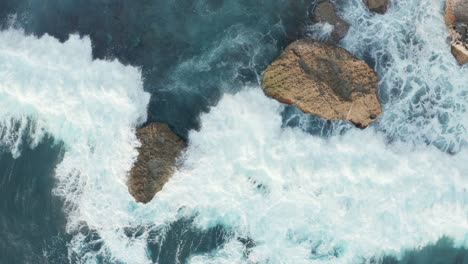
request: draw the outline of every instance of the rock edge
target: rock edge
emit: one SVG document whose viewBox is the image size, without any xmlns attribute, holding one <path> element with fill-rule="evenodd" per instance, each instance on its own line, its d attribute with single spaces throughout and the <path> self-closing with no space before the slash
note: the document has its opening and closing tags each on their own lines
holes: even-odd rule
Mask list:
<svg viewBox="0 0 468 264">
<path fill-rule="evenodd" d="M 136 135 L 142 145 L 138 148 L 139 154 L 136 162 L 129 173 L 128 186 L 130 194 L 134 197 L 137 202 L 146 203 L 152 200 L 156 193 L 160 191 L 173 174 L 177 165 L 177 160 L 180 155 L 186 146 L 185 141 L 178 136 L 165 124 L 155 122 L 141 128 L 137 129 Z"/>
<path fill-rule="evenodd" d="M 263 74 L 262 85 L 265 94 L 283 103 L 296 105 L 303 112 L 318 115 L 325 118 L 334 120 L 343 119 L 348 120 L 360 128 L 364 128 L 381 115 L 381 108 L 378 98 L 378 76 L 365 62 L 359 59 L 346 50 L 340 47 L 307 39 L 297 41 L 288 46 L 281 56 L 270 65 Z"/>
</svg>

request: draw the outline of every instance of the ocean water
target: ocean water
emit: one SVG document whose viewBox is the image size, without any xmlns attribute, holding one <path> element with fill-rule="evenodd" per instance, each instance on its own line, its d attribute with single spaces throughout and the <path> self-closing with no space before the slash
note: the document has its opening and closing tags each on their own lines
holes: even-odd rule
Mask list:
<svg viewBox="0 0 468 264">
<path fill-rule="evenodd" d="M 64 229 L 66 218 L 62 211 L 62 204 L 59 198 L 51 194 L 50 190 L 53 188 L 54 180 L 53 174 L 54 168 L 60 160 L 63 153 L 60 145 L 56 144 L 49 138 L 45 138 L 35 149 L 21 148 L 22 154 L 19 158 L 14 159 L 9 153 L 3 152 L 0 161 L 0 192 L 2 196 L 2 201 L 0 205 L 0 263 L 62 263 L 67 260 L 66 242 L 68 237 Z"/>
<path fill-rule="evenodd" d="M 0 138 L 2 149 L 0 160 L 0 263 L 468 263 L 468 170 L 466 146 L 468 67 L 457 66 L 446 41 L 448 33 L 443 22 L 443 0 L 392 1 L 392 6 L 385 15 L 370 14 L 359 0 L 335 1 L 341 16 L 352 25 L 348 35 L 340 44 L 369 63 L 380 74 L 379 93 L 384 111 L 383 116 L 366 130 L 355 129 L 345 122 L 331 122 L 309 115 L 265 97 L 259 86 L 261 72 L 289 42 L 321 30 L 308 22 L 306 10 L 313 1 L 212 1 L 14 1 L 4 0 L 0 5 L 2 28 L 0 35 Z M 154 120 L 166 122 L 189 143 L 180 168 L 153 201 L 145 205 L 136 203 L 127 191 L 126 176 L 137 156 L 135 127 Z"/>
<path fill-rule="evenodd" d="M 201 112 L 216 104 L 224 92 L 236 92 L 247 82 L 257 82 L 257 77 L 270 62 L 291 41 L 301 36 L 305 32 L 308 0 L 264 0 L 255 2 L 251 1 L 199 0 L 156 1 L 152 0 L 133 1 L 117 0 L 112 1 L 102 0 L 3 0 L 0 7 L 5 25 L 14 23 L 26 31 L 40 36 L 46 33 L 62 41 L 66 40 L 71 32 L 89 36 L 93 42 L 93 57 L 102 59 L 107 58 L 118 58 L 123 64 L 131 64 L 141 69 L 144 81 L 144 88 L 153 95 L 148 110 L 148 121 L 162 121 L 168 123 L 177 132 L 184 137 L 190 129 L 198 128 L 198 117 Z"/>
</svg>

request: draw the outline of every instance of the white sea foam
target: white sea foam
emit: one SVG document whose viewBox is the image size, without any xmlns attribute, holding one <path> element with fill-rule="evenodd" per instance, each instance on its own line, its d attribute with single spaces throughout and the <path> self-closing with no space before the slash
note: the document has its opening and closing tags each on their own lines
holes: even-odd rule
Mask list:
<svg viewBox="0 0 468 264">
<path fill-rule="evenodd" d="M 99 254 L 127 263 L 147 263 L 146 233 L 136 239 L 124 235 L 124 227 L 147 224 L 159 227 L 184 216 L 195 217 L 195 224 L 203 229 L 221 224 L 233 230 L 240 236 L 252 239 L 255 243 L 246 260 L 243 245 L 233 239 L 214 252 L 190 257 L 190 263 L 360 263 L 385 253 L 400 254 L 400 250 L 425 245 L 447 235 L 454 239 L 457 246 L 468 245 L 468 162 L 468 154 L 465 148 L 467 118 L 466 113 L 467 67 L 461 68 L 454 61 L 443 39 L 447 35 L 442 23 L 442 1 L 403 1 L 392 6 L 387 15 L 372 15 L 366 11 L 359 0 L 352 0 L 341 12 L 351 24 L 350 32 L 341 44 L 361 56 L 368 50 L 377 61 L 376 69 L 382 77 L 381 85 L 383 96 L 388 96 L 395 89 L 399 96 L 385 100 L 383 120 L 374 127 L 364 130 L 352 129 L 344 135 L 325 139 L 312 136 L 297 128 L 282 128 L 282 104 L 265 97 L 258 87 L 246 88 L 234 95 L 225 95 L 218 105 L 200 117 L 202 129 L 189 133 L 189 146 L 183 158 L 183 166 L 152 202 L 146 205 L 138 205 L 129 197 L 125 184 L 125 175 L 136 155 L 133 127 L 144 119 L 148 95 L 142 91 L 140 75 L 136 69 L 113 62 L 92 60 L 90 40 L 72 36 L 68 42 L 61 43 L 49 37 L 38 38 L 25 36 L 22 32 L 11 30 L 0 33 L 0 113 L 3 127 L 2 140 L 17 154 L 18 136 L 7 132 L 20 121 L 21 127 L 38 142 L 45 131 L 66 142 L 67 150 L 64 160 L 57 169 L 58 185 L 55 191 L 68 199 L 70 213 L 69 230 L 74 231 L 83 221 L 99 233 L 104 246 L 99 252 L 84 252 L 86 237 L 76 234 L 70 245 L 71 252 L 81 253 L 83 262 L 95 263 Z M 455 155 L 446 154 L 437 148 L 450 149 L 449 145 L 460 151 Z M 389 137 L 397 140 L 391 145 L 386 143 Z M 27 125 L 33 119 L 33 128 Z"/>
<path fill-rule="evenodd" d="M 297 129 L 283 129 L 280 115 L 281 107 L 277 102 L 267 98 L 257 89 L 248 89 L 233 96 L 225 96 L 219 105 L 201 118 L 202 130 L 190 134 L 190 146 L 185 157 L 185 166 L 166 186 L 148 210 L 155 210 L 154 215 L 162 216 L 162 211 L 173 212 L 183 206 L 187 215 L 198 213 L 197 224 L 203 229 L 220 223 L 234 228 L 241 235 L 251 237 L 256 243 L 248 258 L 255 263 L 354 263 L 385 252 L 398 254 L 401 249 L 420 246 L 433 242 L 444 235 L 452 236 L 460 245 L 468 242 L 467 230 L 468 196 L 466 189 L 468 185 L 466 151 L 452 157 L 430 146 L 411 151 L 404 145 L 387 146 L 381 136 L 370 129 L 363 131 L 355 129 L 342 137 L 337 137 L 327 140 L 311 136 Z M 235 248 L 243 250 L 237 243 L 227 245 L 220 254 L 224 256 Z"/>
<path fill-rule="evenodd" d="M 330 39 L 331 35 L 332 31 L 333 33 L 334 26 L 326 22 L 322 22 L 324 23 L 316 23 L 312 25 L 307 28 L 307 32 L 310 37 L 316 40 L 322 41 L 326 41 Z"/>
<path fill-rule="evenodd" d="M 392 1 L 389 9 L 385 15 L 373 14 L 366 10 L 362 1 L 358 0 L 351 0 L 344 3 L 341 7 L 340 13 L 351 25 L 350 31 L 341 44 L 350 51 L 360 56 L 368 55 L 376 62 L 375 68 L 381 79 L 379 89 L 380 96 L 385 103 L 383 116 L 380 123 L 381 127 L 388 135 L 410 143 L 418 143 L 429 142 L 444 150 L 456 152 L 462 146 L 466 144 L 467 134 L 468 115 L 465 113 L 468 87 L 468 66 L 459 67 L 451 53 L 447 39 L 449 35 L 443 20 L 443 14 L 444 0 L 436 0 Z"/>
<path fill-rule="evenodd" d="M 137 154 L 135 147 L 138 143 L 134 133 L 134 126 L 146 120 L 146 108 L 149 101 L 149 95 L 143 91 L 140 71 L 133 67 L 123 65 L 117 61 L 92 60 L 91 40 L 72 35 L 64 44 L 47 35 L 40 38 L 25 35 L 22 31 L 11 29 L 0 32 L 0 135 L 4 146 L 9 147 L 15 156 L 20 155 L 19 150 L 24 135 L 33 148 L 46 132 L 65 142 L 66 152 L 63 160 L 56 170 L 58 181 L 55 192 L 66 199 L 69 216 L 68 231 L 74 231 L 80 223 L 85 222 L 97 230 L 114 255 L 119 259 L 131 261 L 126 255 L 128 248 L 132 248 L 140 259 L 146 259 L 145 252 L 133 247 L 131 242 L 120 248 L 106 242 L 114 239 L 114 229 L 131 220 L 131 215 L 121 213 L 127 211 L 131 198 L 127 191 L 125 173 L 130 167 Z M 72 245 L 78 245 L 71 250 L 80 251 L 80 237 L 76 236 Z"/>
<path fill-rule="evenodd" d="M 381 76 L 380 93 L 384 103 L 384 115 L 374 129 L 353 130 L 342 136 L 326 140 L 313 137 L 298 130 L 281 128 L 280 106 L 254 89 L 227 96 L 209 114 L 202 116 L 202 130 L 190 134 L 190 146 L 185 157 L 185 166 L 166 187 L 154 203 L 156 212 L 161 213 L 160 206 L 178 208 L 183 206 L 188 214 L 198 213 L 197 222 L 203 228 L 219 223 L 234 227 L 244 236 L 249 236 L 257 243 L 250 253 L 250 261 L 262 263 L 359 263 L 384 253 L 399 254 L 402 249 L 422 246 L 447 235 L 455 239 L 457 246 L 468 245 L 468 180 L 466 143 L 468 74 L 468 67 L 457 66 L 445 40 L 448 35 L 442 17 L 443 1 L 400 1 L 394 3 L 386 15 L 371 14 L 364 7 L 361 0 L 344 3 L 339 12 L 351 23 L 351 31 L 341 44 L 360 56 L 369 55 L 376 63 L 375 68 Z M 228 244 L 217 253 L 192 259 L 193 263 L 216 261 L 222 256 L 231 260 L 236 249 L 243 250 L 237 243 Z M 445 154 L 438 149 L 459 152 L 455 155 Z M 395 142 L 387 146 L 388 138 Z"/>
</svg>

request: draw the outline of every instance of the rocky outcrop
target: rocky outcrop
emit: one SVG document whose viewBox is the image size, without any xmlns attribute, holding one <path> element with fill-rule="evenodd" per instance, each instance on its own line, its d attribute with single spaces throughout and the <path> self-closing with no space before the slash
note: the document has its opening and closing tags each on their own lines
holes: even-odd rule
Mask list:
<svg viewBox="0 0 468 264">
<path fill-rule="evenodd" d="M 312 8 L 309 14 L 310 18 L 313 23 L 327 23 L 333 26 L 333 30 L 331 34 L 332 40 L 336 42 L 340 40 L 345 37 L 349 29 L 348 23 L 342 19 L 337 15 L 336 9 L 333 3 L 327 0 L 319 0 Z"/>
<path fill-rule="evenodd" d="M 128 186 L 130 194 L 139 202 L 146 203 L 152 200 L 155 194 L 162 189 L 164 185 L 172 175 L 176 166 L 177 157 L 179 156 L 186 145 L 184 141 L 175 134 L 170 129 L 166 124 L 158 123 L 152 123 L 137 130 L 137 136 L 141 144 L 137 161 L 134 165 L 130 172 Z"/>
<path fill-rule="evenodd" d="M 464 65 L 462 64 L 468 63 L 468 47 L 465 42 L 464 44 L 461 43 L 452 43 L 451 46 L 451 51 L 452 53 L 456 59 L 459 65 Z"/>
<path fill-rule="evenodd" d="M 386 13 L 387 10 L 389 5 L 389 0 L 364 0 L 365 3 L 369 10 L 376 13 L 382 14 Z"/>
<path fill-rule="evenodd" d="M 468 0 L 446 0 L 445 17 L 445 22 L 448 27 L 450 33 L 451 43 L 451 49 L 452 53 L 460 65 L 468 63 Z"/>
<path fill-rule="evenodd" d="M 468 22 L 468 0 L 446 0 L 445 13 L 445 21 L 447 25 L 452 25 L 457 22 L 466 23 Z"/>
<path fill-rule="evenodd" d="M 318 115 L 328 119 L 345 119 L 350 121 L 358 127 L 364 128 L 381 115 L 381 107 L 377 96 L 378 82 L 378 76 L 365 62 L 357 58 L 343 48 L 310 40 L 299 40 L 288 46 L 281 56 L 268 67 L 263 75 L 262 86 L 266 95 L 276 99 L 281 102 L 294 105 L 304 112 Z"/>
</svg>

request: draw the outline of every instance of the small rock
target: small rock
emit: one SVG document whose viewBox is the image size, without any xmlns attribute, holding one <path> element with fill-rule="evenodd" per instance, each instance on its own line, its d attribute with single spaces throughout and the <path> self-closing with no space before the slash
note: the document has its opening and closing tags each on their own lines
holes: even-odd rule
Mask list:
<svg viewBox="0 0 468 264">
<path fill-rule="evenodd" d="M 365 3 L 369 10 L 376 13 L 383 14 L 387 11 L 389 3 L 389 0 L 364 0 Z"/>
<path fill-rule="evenodd" d="M 456 59 L 459 65 L 464 65 L 462 64 L 468 63 L 468 50 L 466 46 L 461 44 L 453 43 L 451 46 L 451 51 L 452 53 Z"/>
<path fill-rule="evenodd" d="M 151 201 L 155 194 L 162 189 L 164 185 L 172 175 L 176 166 L 177 158 L 185 147 L 185 142 L 174 133 L 170 129 L 166 124 L 158 123 L 152 123 L 137 130 L 137 136 L 142 146 L 138 149 L 139 153 L 137 160 L 130 172 L 128 184 L 129 191 L 136 201 L 144 203 Z"/>
<path fill-rule="evenodd" d="M 446 0 L 445 12 L 445 16 L 444 18 L 450 34 L 451 44 L 451 51 L 457 61 L 460 65 L 464 64 L 468 62 L 468 0 Z"/>
<path fill-rule="evenodd" d="M 312 9 L 309 15 L 312 22 L 317 23 L 327 23 L 333 26 L 333 30 L 331 34 L 333 41 L 337 42 L 346 36 L 349 29 L 348 23 L 342 19 L 337 15 L 336 9 L 333 3 L 327 0 L 320 0 Z"/>
<path fill-rule="evenodd" d="M 355 57 L 351 53 L 340 47 L 311 40 L 299 40 L 288 46 L 281 56 L 268 67 L 264 73 L 262 81 L 262 87 L 266 95 L 283 103 L 296 105 L 302 112 L 314 114 L 333 120 L 343 119 L 348 120 L 360 128 L 365 128 L 381 114 L 381 107 L 377 96 L 378 82 L 378 76 L 365 62 Z"/>
</svg>

